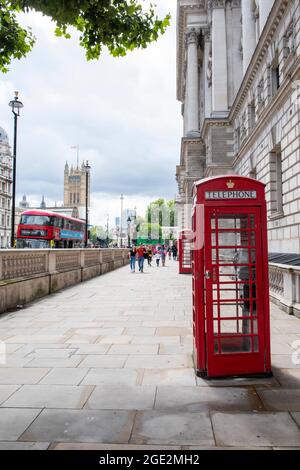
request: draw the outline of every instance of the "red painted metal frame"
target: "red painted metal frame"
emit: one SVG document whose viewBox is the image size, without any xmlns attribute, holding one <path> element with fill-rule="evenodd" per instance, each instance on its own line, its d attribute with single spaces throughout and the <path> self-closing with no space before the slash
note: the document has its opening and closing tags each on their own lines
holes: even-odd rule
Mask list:
<svg viewBox="0 0 300 470">
<path fill-rule="evenodd" d="M 191 250 L 192 236 L 192 231 L 190 230 L 183 230 L 179 232 L 179 241 L 178 245 L 179 249 L 178 251 L 179 269 L 179 274 L 191 274 L 192 272 L 192 255 Z M 186 249 L 187 251 L 188 249 L 189 253 L 188 260 L 186 257 Z"/>
<path fill-rule="evenodd" d="M 267 222 L 264 184 L 256 180 L 234 175 L 204 179 L 194 184 L 194 196 L 193 221 L 194 243 L 192 261 L 193 283 L 193 312 L 194 356 L 195 368 L 198 375 L 210 378 L 232 376 L 271 375 L 270 344 L 269 296 L 268 281 Z M 237 295 L 235 299 L 237 305 L 246 301 L 251 306 L 246 318 L 238 314 L 239 323 L 245 321 L 246 325 L 251 325 L 250 333 L 240 333 L 237 327 L 237 333 L 222 334 L 220 324 L 235 320 L 229 316 L 224 320 L 220 313 L 220 285 L 221 273 L 218 249 L 223 249 L 212 244 L 211 232 L 217 232 L 219 228 L 211 229 L 211 217 L 225 217 L 231 215 L 242 216 L 244 221 L 248 219 L 248 226 L 237 229 L 242 238 L 242 233 L 247 233 L 248 245 L 243 244 L 241 248 L 248 250 L 248 255 L 256 248 L 255 265 L 256 269 L 255 282 L 250 278 L 246 281 L 230 281 L 231 285 L 248 286 L 249 299 L 240 300 Z M 213 191 L 230 191 L 234 185 L 234 191 L 256 191 L 256 199 L 227 199 L 209 200 L 205 199 L 205 193 Z M 221 352 L 220 345 L 225 337 L 230 347 L 237 345 L 248 338 L 252 346 L 250 352 Z M 251 258 L 247 267 L 249 274 L 254 269 Z M 250 216 L 256 220 L 253 228 L 249 226 Z M 255 246 L 251 245 L 250 234 L 255 235 Z M 254 346 L 254 339 L 258 335 L 258 352 Z M 206 272 L 211 273 L 216 279 L 204 277 Z M 213 286 L 218 299 L 213 302 Z M 217 317 L 213 313 L 213 303 L 217 308 Z M 258 334 L 254 330 L 254 325 L 257 318 Z M 212 263 L 212 249 L 216 257 L 216 261 Z M 217 334 L 214 330 L 214 322 L 218 324 Z M 234 229 L 230 228 L 229 232 L 233 233 Z M 222 304 L 227 301 L 222 298 Z M 218 241 L 218 234 L 214 237 Z"/>
</svg>

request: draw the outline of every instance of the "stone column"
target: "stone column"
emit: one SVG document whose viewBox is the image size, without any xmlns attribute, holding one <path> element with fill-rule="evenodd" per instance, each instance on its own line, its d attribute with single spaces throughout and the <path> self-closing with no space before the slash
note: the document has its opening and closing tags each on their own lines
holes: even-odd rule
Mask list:
<svg viewBox="0 0 300 470">
<path fill-rule="evenodd" d="M 259 16 L 260 34 L 261 34 L 266 23 L 271 10 L 274 3 L 274 0 L 259 0 Z"/>
<path fill-rule="evenodd" d="M 204 96 L 204 104 L 205 108 L 204 113 L 205 118 L 211 117 L 212 101 L 211 91 L 212 81 L 212 59 L 211 32 L 209 28 L 205 28 L 207 29 L 203 29 L 204 41 L 204 65 L 205 75 Z"/>
<path fill-rule="evenodd" d="M 187 40 L 187 60 L 186 83 L 185 111 L 186 115 L 186 137 L 197 137 L 197 133 L 199 136 L 199 88 L 198 65 L 198 34 L 194 28 L 188 31 L 186 38 Z"/>
<path fill-rule="evenodd" d="M 212 110 L 213 114 L 222 116 L 228 112 L 228 85 L 227 56 L 226 26 L 225 5 L 225 0 L 211 0 L 212 16 Z"/>
<path fill-rule="evenodd" d="M 255 21 L 253 9 L 253 0 L 242 0 L 242 23 L 243 57 L 243 73 L 245 74 L 256 46 L 256 34 Z"/>
</svg>

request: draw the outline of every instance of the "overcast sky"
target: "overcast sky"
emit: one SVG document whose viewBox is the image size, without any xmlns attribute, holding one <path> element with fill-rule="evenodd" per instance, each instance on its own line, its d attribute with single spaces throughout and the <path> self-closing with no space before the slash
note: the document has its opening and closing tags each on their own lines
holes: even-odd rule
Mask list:
<svg viewBox="0 0 300 470">
<path fill-rule="evenodd" d="M 176 0 L 157 0 L 159 14 L 172 13 L 172 24 L 165 35 L 147 49 L 133 52 L 123 59 L 112 58 L 105 52 L 99 61 L 86 62 L 84 50 L 78 45 L 76 32 L 71 39 L 55 38 L 53 31 L 54 27 L 48 19 L 38 14 L 29 14 L 22 20 L 24 24 L 32 26 L 38 42 L 26 59 L 12 62 L 10 73 L 0 76 L 0 125 L 9 133 L 11 146 L 13 139 L 13 121 L 10 109 L 7 105 L 15 90 L 19 90 L 24 107 L 19 123 L 17 163 L 17 191 L 19 200 L 24 193 L 33 204 L 39 202 L 43 193 L 47 203 L 63 202 L 63 173 L 65 160 L 76 163 L 76 151 L 71 149 L 71 145 L 80 144 L 80 159 L 89 160 L 92 167 L 92 224 L 104 223 L 109 211 L 111 224 L 120 211 L 120 193 L 125 194 L 124 207 L 137 207 L 142 216 L 147 203 L 158 197 L 173 198 L 176 192 L 175 167 L 179 160 L 181 128 L 180 105 L 176 100 L 175 88 L 176 80 L 175 70 L 176 62 L 175 32 L 176 28 Z"/>
</svg>

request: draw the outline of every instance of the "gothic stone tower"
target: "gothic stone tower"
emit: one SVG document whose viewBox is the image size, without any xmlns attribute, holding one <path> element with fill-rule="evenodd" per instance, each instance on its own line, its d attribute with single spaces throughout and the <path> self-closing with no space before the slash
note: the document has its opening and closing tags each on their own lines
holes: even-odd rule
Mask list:
<svg viewBox="0 0 300 470">
<path fill-rule="evenodd" d="M 84 163 L 79 167 L 73 168 L 73 166 L 69 167 L 68 162 L 66 162 L 64 172 L 64 206 L 82 208 L 86 206 L 86 172 L 85 168 Z M 88 206 L 90 203 L 90 174 L 88 174 Z M 79 209 L 79 213 L 81 212 Z"/>
</svg>

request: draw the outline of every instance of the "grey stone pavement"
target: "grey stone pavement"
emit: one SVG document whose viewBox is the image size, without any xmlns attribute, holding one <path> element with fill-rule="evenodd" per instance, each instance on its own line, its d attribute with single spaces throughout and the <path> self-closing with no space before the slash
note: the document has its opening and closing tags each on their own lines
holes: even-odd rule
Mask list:
<svg viewBox="0 0 300 470">
<path fill-rule="evenodd" d="M 0 346 L 6 347 L 6 355 L 0 353 L 0 449 L 183 449 L 246 448 L 257 449 L 300 448 L 300 366 L 292 363 L 293 342 L 300 339 L 300 320 L 286 315 L 272 305 L 272 346 L 274 379 L 236 379 L 217 381 L 207 381 L 195 377 L 192 363 L 191 296 L 191 276 L 177 274 L 177 262 L 168 261 L 166 268 L 146 267 L 144 274 L 130 274 L 128 266 L 55 294 L 16 312 L 0 316 Z"/>
</svg>

